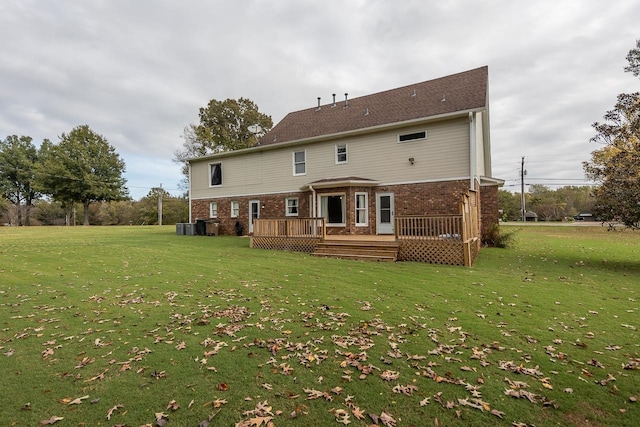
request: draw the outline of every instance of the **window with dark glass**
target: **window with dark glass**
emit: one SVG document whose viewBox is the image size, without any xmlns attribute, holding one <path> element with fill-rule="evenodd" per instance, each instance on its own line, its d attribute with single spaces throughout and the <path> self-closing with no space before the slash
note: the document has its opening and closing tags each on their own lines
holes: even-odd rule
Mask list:
<svg viewBox="0 0 640 427">
<path fill-rule="evenodd" d="M 407 134 L 403 134 L 398 136 L 398 141 L 400 142 L 404 142 L 421 139 L 426 139 L 426 131 L 420 131 L 422 132 L 418 132 Z"/>
<path fill-rule="evenodd" d="M 335 162 L 338 164 L 343 163 L 347 163 L 347 145 L 345 144 L 339 144 L 335 146 L 336 153 L 335 154 Z"/>
<path fill-rule="evenodd" d="M 210 172 L 211 177 L 210 184 L 212 186 L 217 186 L 222 185 L 222 168 L 221 163 L 217 163 L 209 165 L 211 169 Z"/>
</svg>

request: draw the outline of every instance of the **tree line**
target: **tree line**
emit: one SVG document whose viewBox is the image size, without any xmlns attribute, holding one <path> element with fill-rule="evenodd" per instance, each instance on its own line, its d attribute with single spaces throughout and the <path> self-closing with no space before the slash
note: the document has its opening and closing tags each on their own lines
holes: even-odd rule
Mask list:
<svg viewBox="0 0 640 427">
<path fill-rule="evenodd" d="M 85 124 L 62 134 L 57 145 L 46 139 L 37 148 L 30 136 L 10 135 L 0 142 L 0 216 L 3 224 L 17 225 L 70 224 L 79 223 L 76 214 L 82 208 L 82 225 L 99 224 L 103 225 L 143 223 L 152 224 L 158 222 L 157 200 L 161 196 L 163 203 L 163 223 L 184 222 L 188 216 L 188 203 L 185 197 L 174 197 L 160 188 L 152 189 L 148 195 L 137 203 L 130 199 L 124 176 L 125 164 L 113 146 L 109 144 L 105 137 L 93 131 Z"/>
<path fill-rule="evenodd" d="M 90 203 L 88 209 L 89 224 L 94 225 L 158 225 L 158 198 L 162 196 L 162 223 L 166 225 L 178 223 L 188 222 L 188 199 L 186 195 L 178 196 L 173 196 L 161 188 L 156 187 L 151 189 L 146 196 L 137 201 L 129 199 L 114 201 L 103 201 Z M 27 222 L 32 226 L 47 225 L 79 225 L 84 222 L 83 205 L 79 203 L 73 204 L 69 211 L 63 203 L 43 197 L 34 201 L 29 209 L 29 215 L 26 214 L 26 205 L 22 204 L 19 208 L 5 199 L 0 198 L 0 225 L 19 225 L 18 219 L 21 215 L 24 226 Z"/>
<path fill-rule="evenodd" d="M 529 212 L 534 212 L 539 220 L 546 221 L 570 221 L 581 212 L 592 212 L 596 202 L 590 187 L 574 186 L 565 186 L 554 190 L 544 185 L 534 184 L 529 187 L 529 192 L 525 193 L 525 209 Z M 499 200 L 500 218 L 504 221 L 517 221 L 522 219 L 521 193 L 514 193 L 504 190 L 499 190 Z"/>
</svg>

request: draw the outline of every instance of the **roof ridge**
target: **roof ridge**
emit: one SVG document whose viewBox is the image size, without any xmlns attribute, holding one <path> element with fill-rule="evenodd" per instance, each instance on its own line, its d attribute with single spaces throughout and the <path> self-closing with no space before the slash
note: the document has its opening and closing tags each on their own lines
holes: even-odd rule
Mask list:
<svg viewBox="0 0 640 427">
<path fill-rule="evenodd" d="M 353 98 L 338 102 L 334 106 L 333 102 L 288 113 L 272 130 L 260 139 L 259 145 L 268 145 L 290 141 L 300 140 L 375 127 L 473 109 L 487 107 L 488 65 L 457 73 Z"/>
</svg>

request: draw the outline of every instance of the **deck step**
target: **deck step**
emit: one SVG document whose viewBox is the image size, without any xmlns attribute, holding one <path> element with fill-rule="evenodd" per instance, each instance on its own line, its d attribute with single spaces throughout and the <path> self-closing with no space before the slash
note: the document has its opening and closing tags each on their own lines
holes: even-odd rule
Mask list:
<svg viewBox="0 0 640 427">
<path fill-rule="evenodd" d="M 398 255 L 398 243 L 393 241 L 377 241 L 355 240 L 326 240 L 318 244 L 312 256 L 372 261 L 395 262 Z"/>
</svg>

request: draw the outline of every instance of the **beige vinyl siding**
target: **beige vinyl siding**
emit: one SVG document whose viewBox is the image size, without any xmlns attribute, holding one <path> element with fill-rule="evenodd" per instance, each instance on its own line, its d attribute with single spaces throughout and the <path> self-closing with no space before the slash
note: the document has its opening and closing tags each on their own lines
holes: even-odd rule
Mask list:
<svg viewBox="0 0 640 427">
<path fill-rule="evenodd" d="M 317 180 L 329 178 L 354 177 L 373 179 L 383 184 L 443 180 L 469 176 L 469 122 L 466 116 L 462 118 L 347 138 L 330 140 L 323 142 L 246 153 L 236 156 L 231 155 L 192 163 L 192 199 L 297 191 L 305 185 Z M 293 151 L 306 149 L 306 175 L 293 176 Z M 223 186 L 214 188 L 209 187 L 209 164 L 222 162 Z M 335 143 L 348 143 L 348 164 L 335 164 Z M 398 134 L 427 131 L 427 139 L 398 143 Z M 414 158 L 414 165 L 410 165 L 409 158 Z"/>
</svg>

